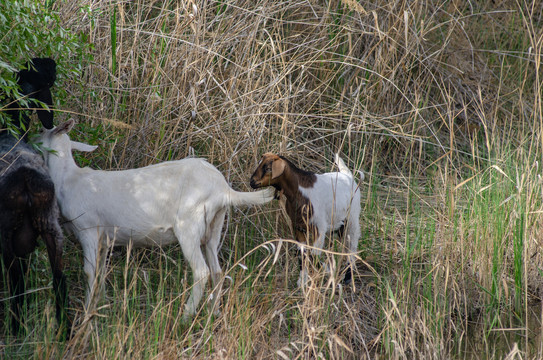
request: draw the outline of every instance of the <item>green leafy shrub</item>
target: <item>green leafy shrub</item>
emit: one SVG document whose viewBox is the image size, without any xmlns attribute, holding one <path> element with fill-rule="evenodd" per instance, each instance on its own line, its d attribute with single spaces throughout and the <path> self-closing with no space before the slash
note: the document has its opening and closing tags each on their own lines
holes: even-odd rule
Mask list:
<svg viewBox="0 0 543 360">
<path fill-rule="evenodd" d="M 84 37 L 72 33 L 63 28 L 58 14 L 51 9 L 50 2 L 43 3 L 38 0 L 25 0 L 21 1 L 0 1 L 0 122 L 3 126 L 7 124 L 7 117 L 4 111 L 9 99 L 20 98 L 15 77 L 16 72 L 23 67 L 28 60 L 35 57 L 52 57 L 57 63 L 57 78 L 56 85 L 53 89 L 54 108 L 60 109 L 67 96 L 65 88 L 62 84 L 68 79 L 75 81 L 80 78 L 81 70 L 81 61 L 85 56 L 87 48 Z"/>
</svg>

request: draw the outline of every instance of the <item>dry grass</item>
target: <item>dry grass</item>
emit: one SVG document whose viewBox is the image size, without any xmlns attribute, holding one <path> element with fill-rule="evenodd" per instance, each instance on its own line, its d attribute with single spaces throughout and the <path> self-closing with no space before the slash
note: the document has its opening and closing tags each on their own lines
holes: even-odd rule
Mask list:
<svg viewBox="0 0 543 360">
<path fill-rule="evenodd" d="M 93 45 L 92 61 L 83 63 L 82 87 L 72 79 L 61 79 L 71 96 L 58 119 L 77 117 L 79 138 L 98 144 L 102 150 L 86 160 L 94 167 L 109 169 L 136 167 L 195 154 L 215 163 L 236 189 L 248 190 L 248 178 L 264 151 L 280 152 L 311 171 L 331 170 L 333 153 L 341 150 L 351 168 L 364 170 L 361 257 L 354 286 L 343 287 L 339 270 L 332 273 L 316 268 L 311 285 L 304 293 L 295 286 L 298 265 L 283 214 L 275 202 L 258 210 L 233 210 L 229 217 L 221 255 L 227 278 L 220 317 L 212 318 L 205 308 L 192 324 L 180 324 L 180 313 L 190 282 L 179 249 L 133 250 L 112 258 L 105 278 L 107 295 L 93 315 L 81 313 L 84 283 L 79 248 L 69 245 L 67 262 L 77 326 L 73 338 L 65 344 L 33 332 L 24 340 L 11 340 L 3 351 L 25 357 L 31 352 L 67 358 L 234 359 L 348 359 L 543 358 L 541 342 L 541 309 L 543 258 L 541 173 L 543 126 L 540 65 L 542 53 L 543 9 L 540 2 L 388 1 L 175 1 L 171 0 L 99 1 L 80 0 L 54 3 L 68 29 L 86 34 Z M 37 305 L 33 321 L 44 329 L 52 316 Z M 343 257 L 331 253 L 322 258 L 339 263 Z"/>
</svg>

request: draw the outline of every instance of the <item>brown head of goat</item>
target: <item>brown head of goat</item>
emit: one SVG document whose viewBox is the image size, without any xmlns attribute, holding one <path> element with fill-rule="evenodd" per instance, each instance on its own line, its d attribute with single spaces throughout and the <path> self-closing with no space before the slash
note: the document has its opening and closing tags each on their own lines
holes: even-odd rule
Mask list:
<svg viewBox="0 0 543 360">
<path fill-rule="evenodd" d="M 292 228 L 297 241 L 303 243 L 307 243 L 312 239 L 316 239 L 315 227 L 310 224 L 310 220 L 313 214 L 313 207 L 309 199 L 300 192 L 299 187 L 312 188 L 317 178 L 315 174 L 298 168 L 287 159 L 281 156 L 271 153 L 265 153 L 250 180 L 250 186 L 254 189 L 270 186 L 276 188 L 276 199 L 281 194 L 285 194 L 286 200 L 285 207 L 292 224 Z"/>
</svg>

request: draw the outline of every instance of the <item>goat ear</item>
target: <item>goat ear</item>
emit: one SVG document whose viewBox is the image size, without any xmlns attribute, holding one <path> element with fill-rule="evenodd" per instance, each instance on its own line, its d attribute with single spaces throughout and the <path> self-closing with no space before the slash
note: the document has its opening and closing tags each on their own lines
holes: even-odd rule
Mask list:
<svg viewBox="0 0 543 360">
<path fill-rule="evenodd" d="M 284 171 L 286 165 L 284 160 L 280 159 L 277 159 L 272 162 L 272 179 L 274 179 L 282 175 Z"/>
<path fill-rule="evenodd" d="M 86 152 L 91 152 L 98 148 L 98 146 L 89 145 L 87 144 L 75 141 L 71 141 L 71 146 L 72 150 L 76 150 Z"/>
<path fill-rule="evenodd" d="M 74 120 L 72 119 L 69 120 L 59 125 L 53 130 L 53 134 L 57 135 L 58 134 L 65 134 L 69 132 L 73 127 L 75 124 Z"/>
</svg>

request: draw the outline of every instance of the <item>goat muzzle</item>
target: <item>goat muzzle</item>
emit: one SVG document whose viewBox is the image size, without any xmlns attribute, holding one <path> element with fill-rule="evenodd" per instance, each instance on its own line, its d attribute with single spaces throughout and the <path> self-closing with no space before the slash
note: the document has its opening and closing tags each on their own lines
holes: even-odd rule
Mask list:
<svg viewBox="0 0 543 360">
<path fill-rule="evenodd" d="M 257 189 L 261 186 L 253 179 L 255 178 L 251 178 L 250 180 L 250 184 L 251 188 L 256 189 Z"/>
</svg>

